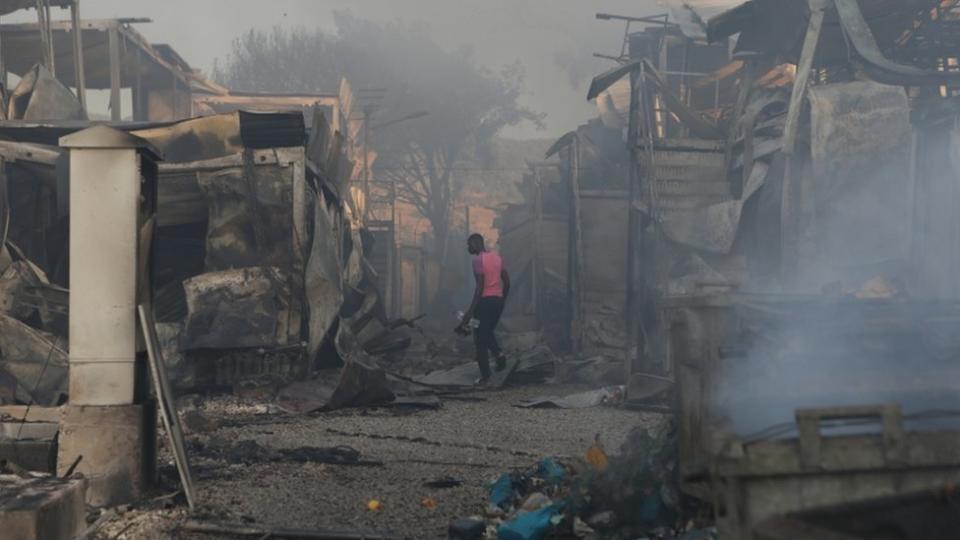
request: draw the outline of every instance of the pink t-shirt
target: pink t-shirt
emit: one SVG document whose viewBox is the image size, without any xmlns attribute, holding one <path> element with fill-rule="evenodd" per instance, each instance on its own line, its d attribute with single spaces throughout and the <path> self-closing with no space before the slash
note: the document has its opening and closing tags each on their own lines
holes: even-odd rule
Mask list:
<svg viewBox="0 0 960 540">
<path fill-rule="evenodd" d="M 475 274 L 484 276 L 484 286 L 481 297 L 503 297 L 503 287 L 501 279 L 502 261 L 501 257 L 497 253 L 491 252 L 482 252 L 478 255 L 473 256 L 473 270 Z"/>
</svg>

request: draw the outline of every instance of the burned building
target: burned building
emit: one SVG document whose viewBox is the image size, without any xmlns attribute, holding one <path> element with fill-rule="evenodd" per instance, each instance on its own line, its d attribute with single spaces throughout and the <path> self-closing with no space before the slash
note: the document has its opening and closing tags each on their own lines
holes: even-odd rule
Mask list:
<svg viewBox="0 0 960 540">
<path fill-rule="evenodd" d="M 959 428 L 947 412 L 956 408 L 951 363 L 956 346 L 933 320 L 952 321 L 955 241 L 943 235 L 956 216 L 942 205 L 958 175 L 953 151 L 958 70 L 954 43 L 957 14 L 951 1 L 862 3 L 851 0 L 801 3 L 757 0 L 718 8 L 715 2 L 677 2 L 680 23 L 642 32 L 629 43 L 649 43 L 594 80 L 590 95 L 608 104 L 615 82 L 629 80 L 629 110 L 624 139 L 632 156 L 630 250 L 628 306 L 634 306 L 628 329 L 638 353 L 628 361 L 633 380 L 653 372 L 675 379 L 680 442 L 680 466 L 687 492 L 714 503 L 722 532 L 745 538 L 783 538 L 819 527 L 848 532 L 883 525 L 855 513 L 823 519 L 810 516 L 831 505 L 874 502 L 931 489 L 958 473 L 958 462 L 942 453 Z M 714 101 L 683 88 L 704 88 L 698 80 L 679 81 L 670 33 L 720 44 L 710 70 L 699 77 L 714 86 Z M 873 423 L 866 432 L 828 431 L 827 426 Z M 883 456 L 874 460 L 869 451 L 879 438 L 887 442 Z M 906 516 L 889 530 L 920 530 Z M 709 21 L 695 14 L 700 7 L 715 14 Z"/>
</svg>

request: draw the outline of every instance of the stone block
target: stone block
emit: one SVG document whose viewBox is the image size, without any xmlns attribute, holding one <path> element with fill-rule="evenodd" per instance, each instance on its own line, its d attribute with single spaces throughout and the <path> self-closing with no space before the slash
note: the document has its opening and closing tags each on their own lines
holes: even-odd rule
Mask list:
<svg viewBox="0 0 960 540">
<path fill-rule="evenodd" d="M 86 527 L 86 513 L 85 500 L 87 481 L 83 478 L 62 479 L 53 477 L 23 479 L 16 476 L 0 476 L 0 537 L 22 540 L 63 540 L 77 537 Z"/>
<path fill-rule="evenodd" d="M 139 499 L 154 481 L 156 472 L 156 414 L 155 403 L 151 401 L 141 405 L 94 406 L 71 405 L 65 406 L 59 439 L 59 447 L 57 464 L 58 474 L 63 474 L 80 455 L 84 456 L 76 470 L 88 478 L 87 503 L 96 507 L 110 506 L 134 502 Z"/>
</svg>

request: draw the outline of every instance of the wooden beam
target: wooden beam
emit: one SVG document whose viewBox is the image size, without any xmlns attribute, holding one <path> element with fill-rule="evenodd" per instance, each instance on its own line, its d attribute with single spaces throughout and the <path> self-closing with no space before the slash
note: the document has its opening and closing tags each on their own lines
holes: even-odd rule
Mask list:
<svg viewBox="0 0 960 540">
<path fill-rule="evenodd" d="M 117 28 L 122 25 L 138 23 L 147 23 L 152 22 L 152 19 L 146 18 L 120 18 L 116 19 L 89 19 L 81 22 L 81 28 L 84 29 L 106 31 L 112 28 Z M 0 30 L 15 32 L 35 32 L 40 29 L 39 23 L 16 23 L 0 25 Z M 68 20 L 60 20 L 56 21 L 50 21 L 49 26 L 52 31 L 70 31 L 72 28 L 72 21 Z"/>
<path fill-rule="evenodd" d="M 2 31 L 0 31 L 0 82 L 5 93 L 8 89 L 8 85 L 7 66 L 5 59 L 5 51 L 2 46 Z M 1 117 L 5 117 L 5 109 L 0 116 Z"/>
<path fill-rule="evenodd" d="M 118 29 L 112 28 L 108 30 L 109 50 L 109 57 L 110 79 L 111 86 L 110 92 L 111 121 L 121 121 L 121 98 L 120 75 L 120 38 Z"/>
<path fill-rule="evenodd" d="M 141 51 L 139 48 L 135 50 L 134 83 L 132 90 L 132 98 L 133 116 L 135 121 L 143 121 L 147 120 L 145 113 L 146 108 L 144 102 L 145 97 L 143 92 L 142 79 Z"/>
<path fill-rule="evenodd" d="M 75 86 L 78 99 L 85 114 L 87 111 L 86 86 L 84 63 L 84 55 L 82 39 L 82 31 L 80 27 L 80 23 L 79 0 L 75 0 L 70 7 L 73 38 L 73 59 L 75 78 Z"/>
</svg>

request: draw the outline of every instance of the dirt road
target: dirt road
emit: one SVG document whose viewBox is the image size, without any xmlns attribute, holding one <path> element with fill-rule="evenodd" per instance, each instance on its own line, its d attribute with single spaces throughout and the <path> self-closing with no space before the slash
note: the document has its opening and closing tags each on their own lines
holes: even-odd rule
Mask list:
<svg viewBox="0 0 960 540">
<path fill-rule="evenodd" d="M 197 463 L 198 489 L 203 512 L 237 521 L 280 527 L 352 527 L 388 530 L 418 538 L 444 538 L 449 520 L 481 513 L 485 506 L 488 482 L 514 467 L 526 467 L 545 456 L 581 456 L 598 432 L 607 448 L 616 452 L 631 428 L 650 422 L 652 415 L 602 407 L 578 410 L 521 409 L 511 406 L 520 400 L 541 395 L 562 395 L 585 389 L 573 386 L 538 386 L 472 394 L 485 400 L 477 402 L 445 401 L 441 409 L 404 412 L 382 409 L 338 411 L 310 417 L 255 413 L 258 408 L 242 407 L 216 400 L 201 405 L 204 415 L 220 426 L 202 435 L 189 435 L 214 444 L 252 439 L 269 448 L 350 446 L 360 451 L 363 459 L 381 461 L 383 466 L 356 466 L 289 463 L 217 464 Z M 129 527 L 119 538 L 173 538 L 179 534 L 171 529 L 182 511 L 133 514 L 125 519 Z M 464 479 L 464 485 L 446 490 L 423 487 L 423 483 L 446 475 Z M 366 504 L 373 498 L 382 503 L 381 511 L 369 511 Z M 421 501 L 428 496 L 436 502 L 436 508 L 424 508 Z M 119 522 L 107 529 L 118 532 Z"/>
</svg>

